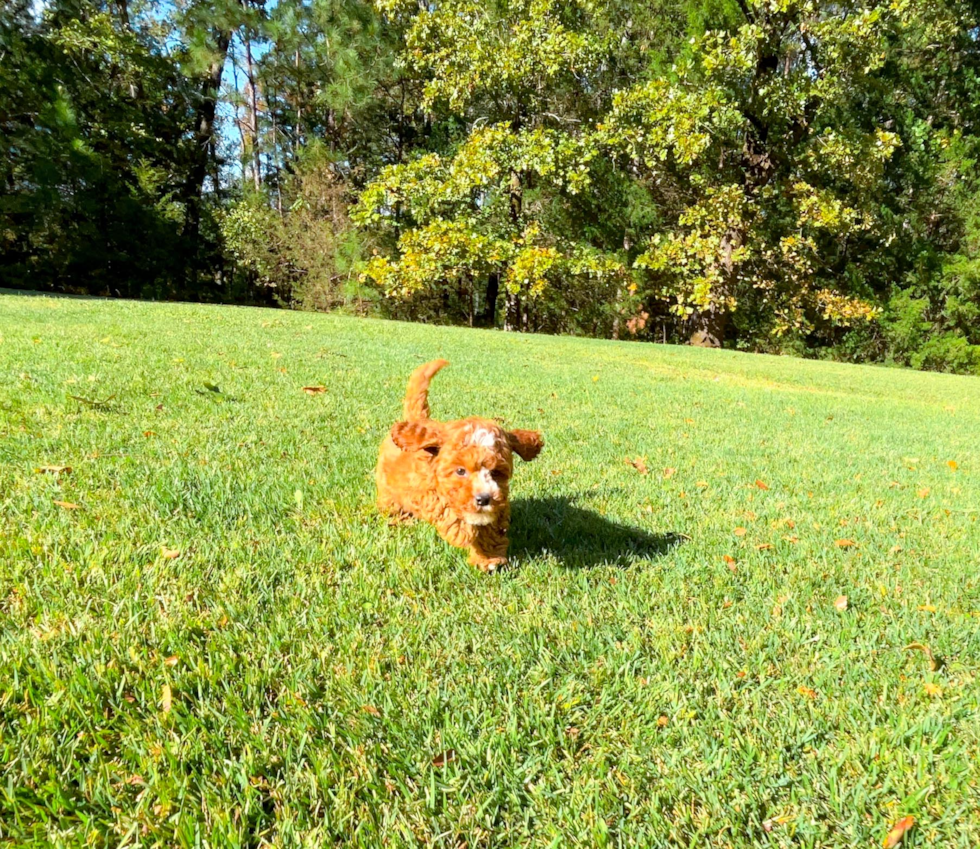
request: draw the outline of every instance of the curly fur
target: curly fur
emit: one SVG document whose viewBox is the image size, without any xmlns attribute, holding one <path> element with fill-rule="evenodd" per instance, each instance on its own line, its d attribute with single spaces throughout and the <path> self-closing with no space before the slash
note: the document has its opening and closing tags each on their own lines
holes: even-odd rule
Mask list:
<svg viewBox="0 0 980 849">
<path fill-rule="evenodd" d="M 449 362 L 437 359 L 416 369 L 409 380 L 404 403 L 404 420 L 395 423 L 381 445 L 376 470 L 379 510 L 396 516 L 414 516 L 434 525 L 442 538 L 453 546 L 470 549 L 470 562 L 488 572 L 507 562 L 507 532 L 510 520 L 509 489 L 514 453 L 526 461 L 534 460 L 544 445 L 539 431 L 502 429 L 495 421 L 474 417 L 442 423 L 429 418 L 428 391 L 431 378 Z"/>
</svg>

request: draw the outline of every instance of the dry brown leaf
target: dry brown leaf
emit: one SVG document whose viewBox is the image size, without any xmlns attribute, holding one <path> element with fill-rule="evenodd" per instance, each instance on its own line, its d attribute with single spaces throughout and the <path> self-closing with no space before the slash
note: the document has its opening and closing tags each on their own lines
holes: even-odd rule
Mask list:
<svg viewBox="0 0 980 849">
<path fill-rule="evenodd" d="M 645 458 L 641 457 L 636 457 L 634 460 L 628 457 L 624 459 L 628 464 L 632 466 L 642 475 L 648 474 L 648 469 L 645 462 Z"/>
<path fill-rule="evenodd" d="M 835 541 L 835 545 L 840 548 L 845 548 L 854 547 L 856 544 L 855 540 L 843 538 L 845 539 L 839 539 Z"/>
<path fill-rule="evenodd" d="M 169 684 L 164 684 L 162 690 L 162 697 L 161 704 L 162 710 L 165 715 L 171 711 L 172 705 L 172 692 Z"/>
<path fill-rule="evenodd" d="M 143 432 L 143 436 L 147 438 L 151 437 L 156 435 L 156 432 L 152 430 L 147 430 Z"/>
<path fill-rule="evenodd" d="M 817 695 L 816 691 L 810 688 L 801 685 L 797 689 L 798 693 L 810 699 L 815 699 Z"/>
<path fill-rule="evenodd" d="M 917 491 L 917 496 L 924 499 L 928 497 L 930 493 L 930 488 L 926 487 Z"/>
<path fill-rule="evenodd" d="M 370 704 L 362 705 L 362 711 L 373 716 L 380 716 L 381 714 L 380 710 L 376 707 Z"/>
<path fill-rule="evenodd" d="M 181 554 L 180 550 L 171 549 L 166 546 L 161 546 L 161 555 L 163 559 L 177 559 Z"/>
<path fill-rule="evenodd" d="M 915 818 L 911 816 L 906 816 L 896 822 L 892 827 L 886 836 L 883 842 L 884 849 L 893 849 L 901 843 L 905 834 L 914 826 Z"/>
<path fill-rule="evenodd" d="M 666 715 L 662 715 L 658 717 L 657 723 L 658 727 L 666 727 L 669 723 L 669 719 Z"/>
<path fill-rule="evenodd" d="M 169 657 L 164 660 L 164 664 L 169 667 L 175 666 L 179 661 L 178 656 L 174 655 Z"/>
<path fill-rule="evenodd" d="M 663 470 L 663 476 L 666 480 L 671 477 L 676 473 L 676 468 L 668 467 Z"/>
<path fill-rule="evenodd" d="M 736 536 L 742 537 L 746 535 L 747 529 L 743 527 L 736 527 L 733 532 Z"/>
<path fill-rule="evenodd" d="M 38 473 L 45 473 L 58 475 L 59 474 L 71 474 L 73 470 L 70 466 L 46 465 L 34 469 Z"/>
<path fill-rule="evenodd" d="M 756 550 L 762 551 L 769 550 L 773 548 L 773 544 L 769 543 L 764 543 L 756 546 Z"/>
<path fill-rule="evenodd" d="M 313 385 L 309 386 L 302 387 L 303 392 L 309 395 L 314 395 L 324 393 L 326 392 L 326 387 L 321 385 Z"/>
<path fill-rule="evenodd" d="M 71 502 L 56 500 L 55 499 L 52 503 L 57 506 L 61 507 L 68 510 L 76 510 L 81 509 L 80 505 Z"/>
<path fill-rule="evenodd" d="M 456 753 L 454 749 L 449 749 L 435 757 L 432 762 L 434 766 L 441 767 L 456 760 Z"/>
<path fill-rule="evenodd" d="M 837 610 L 842 612 L 848 610 L 848 595 L 841 595 L 836 598 L 834 605 Z"/>
<path fill-rule="evenodd" d="M 761 490 L 769 490 L 769 486 L 761 480 L 755 480 L 755 486 Z"/>
<path fill-rule="evenodd" d="M 724 561 L 732 573 L 737 571 L 736 559 L 731 556 L 726 554 L 723 558 Z"/>
<path fill-rule="evenodd" d="M 143 777 L 138 774 L 134 774 L 127 780 L 126 784 L 133 786 L 140 786 L 145 784 Z"/>
</svg>

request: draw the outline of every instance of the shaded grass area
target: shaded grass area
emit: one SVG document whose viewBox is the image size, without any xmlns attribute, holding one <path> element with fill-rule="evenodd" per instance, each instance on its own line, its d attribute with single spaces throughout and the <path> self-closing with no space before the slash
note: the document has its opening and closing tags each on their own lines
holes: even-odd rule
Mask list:
<svg viewBox="0 0 980 849">
<path fill-rule="evenodd" d="M 0 295 L 0 837 L 16 845 L 846 846 L 879 844 L 891 823 L 907 813 L 918 819 L 905 845 L 973 846 L 980 842 L 977 667 L 980 656 L 980 383 L 973 379 L 659 346 L 510 335 L 258 310 Z M 432 384 L 435 416 L 485 414 L 546 432 L 546 452 L 514 475 L 513 569 L 483 576 L 423 524 L 393 527 L 374 511 L 372 471 L 377 445 L 398 412 L 407 375 L 416 364 L 440 356 L 453 362 Z"/>
</svg>

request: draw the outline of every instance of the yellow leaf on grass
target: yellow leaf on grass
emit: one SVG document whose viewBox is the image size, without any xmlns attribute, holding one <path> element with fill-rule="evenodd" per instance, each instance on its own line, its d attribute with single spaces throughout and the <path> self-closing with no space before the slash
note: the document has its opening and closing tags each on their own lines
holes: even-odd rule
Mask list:
<svg viewBox="0 0 980 849">
<path fill-rule="evenodd" d="M 179 550 L 171 549 L 166 546 L 161 546 L 161 554 L 162 558 L 167 559 L 175 559 L 179 557 L 181 553 Z"/>
<path fill-rule="evenodd" d="M 669 724 L 669 720 L 666 715 L 662 715 L 658 717 L 657 723 L 658 727 L 665 727 Z"/>
<path fill-rule="evenodd" d="M 373 716 L 380 716 L 381 714 L 380 710 L 376 707 L 370 704 L 362 705 L 362 711 Z"/>
<path fill-rule="evenodd" d="M 175 666 L 179 661 L 178 656 L 174 655 L 169 657 L 164 660 L 164 664 L 169 667 Z"/>
<path fill-rule="evenodd" d="M 942 696 L 942 689 L 937 684 L 930 682 L 926 682 L 923 686 L 924 691 L 931 697 Z"/>
<path fill-rule="evenodd" d="M 162 710 L 165 715 L 170 713 L 172 706 L 172 692 L 169 684 L 164 684 L 162 690 L 162 695 L 161 704 Z"/>
<path fill-rule="evenodd" d="M 920 611 L 926 612 L 935 613 L 937 609 L 934 605 L 930 604 L 926 604 L 924 605 L 919 605 L 917 609 Z"/>
<path fill-rule="evenodd" d="M 920 642 L 914 642 L 905 646 L 903 650 L 910 651 L 917 651 L 923 653 L 928 660 L 931 671 L 937 671 L 940 667 L 940 662 L 935 656 L 929 646 Z"/>
<path fill-rule="evenodd" d="M 844 548 L 855 547 L 856 543 L 853 539 L 839 539 L 834 542 L 837 547 Z"/>
<path fill-rule="evenodd" d="M 663 476 L 665 479 L 673 476 L 676 472 L 676 468 L 668 467 L 663 470 Z"/>
<path fill-rule="evenodd" d="M 736 527 L 732 533 L 737 536 L 741 537 L 746 535 L 747 529 L 743 527 Z"/>
<path fill-rule="evenodd" d="M 797 688 L 797 692 L 802 695 L 810 699 L 815 699 L 817 695 L 816 691 L 810 688 L 801 685 Z"/>
<path fill-rule="evenodd" d="M 52 502 L 55 505 L 68 510 L 76 510 L 81 509 L 80 505 L 71 502 L 56 500 Z"/>
<path fill-rule="evenodd" d="M 956 461 L 950 460 L 947 464 L 951 471 L 957 471 L 958 467 L 958 465 Z"/>
<path fill-rule="evenodd" d="M 912 828 L 915 822 L 915 818 L 911 816 L 906 816 L 895 823 L 890 830 L 885 838 L 883 843 L 884 849 L 893 849 L 901 843 L 905 834 Z"/>
<path fill-rule="evenodd" d="M 761 490 L 769 490 L 769 486 L 761 480 L 755 480 L 755 486 Z"/>
<path fill-rule="evenodd" d="M 917 496 L 924 499 L 929 496 L 930 492 L 930 488 L 926 487 L 917 491 Z"/>
<path fill-rule="evenodd" d="M 309 395 L 313 395 L 320 394 L 326 392 L 326 387 L 321 385 L 313 385 L 309 386 L 302 387 L 303 392 Z"/>
<path fill-rule="evenodd" d="M 841 595 L 835 600 L 834 605 L 837 610 L 842 612 L 847 610 L 848 606 L 848 595 Z"/>
</svg>

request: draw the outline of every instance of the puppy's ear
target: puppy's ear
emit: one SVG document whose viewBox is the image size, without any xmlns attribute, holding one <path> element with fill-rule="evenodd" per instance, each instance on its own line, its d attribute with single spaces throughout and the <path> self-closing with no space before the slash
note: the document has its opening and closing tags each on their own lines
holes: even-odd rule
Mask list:
<svg viewBox="0 0 980 849">
<path fill-rule="evenodd" d="M 542 449 L 544 444 L 543 438 L 540 432 L 527 430 L 515 430 L 507 432 L 506 437 L 511 450 L 525 461 L 530 461 L 536 458 Z"/>
<path fill-rule="evenodd" d="M 402 421 L 394 424 L 391 430 L 391 437 L 396 446 L 404 451 L 424 450 L 436 455 L 444 440 L 442 430 L 437 424 L 430 422 L 408 421 Z"/>
</svg>

